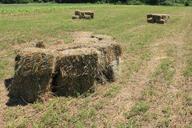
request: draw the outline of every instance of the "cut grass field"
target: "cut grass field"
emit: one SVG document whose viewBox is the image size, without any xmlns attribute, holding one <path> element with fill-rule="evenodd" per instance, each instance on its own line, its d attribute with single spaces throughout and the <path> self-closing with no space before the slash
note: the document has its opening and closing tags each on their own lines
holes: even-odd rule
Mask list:
<svg viewBox="0 0 192 128">
<path fill-rule="evenodd" d="M 165 127 L 192 128 L 192 7 L 173 7 L 151 6 L 104 5 L 78 4 L 30 4 L 28 5 L 0 5 L 0 85 L 0 127 L 17 128 L 49 128 L 59 128 L 64 127 L 69 128 L 114 127 L 121 128 L 152 127 L 163 128 Z M 120 79 L 114 83 L 98 86 L 95 92 L 74 98 L 70 97 L 50 97 L 46 102 L 38 102 L 24 106 L 17 106 L 9 107 L 5 105 L 7 101 L 7 92 L 3 84 L 3 80 L 12 76 L 14 72 L 14 57 L 15 55 L 14 48 L 35 40 L 42 40 L 47 43 L 51 44 L 58 40 L 62 40 L 66 43 L 72 42 L 72 33 L 78 31 L 90 31 L 95 33 L 111 35 L 123 46 L 123 52 Z M 167 24 L 163 25 L 146 23 L 146 13 L 166 13 L 170 14 L 171 18 Z M 71 17 L 75 9 L 92 10 L 95 12 L 95 20 L 72 20 Z"/>
</svg>

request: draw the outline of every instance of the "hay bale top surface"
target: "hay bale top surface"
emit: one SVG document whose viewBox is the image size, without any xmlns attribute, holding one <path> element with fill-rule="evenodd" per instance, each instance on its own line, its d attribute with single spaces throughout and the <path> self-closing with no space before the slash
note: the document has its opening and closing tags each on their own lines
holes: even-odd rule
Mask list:
<svg viewBox="0 0 192 128">
<path fill-rule="evenodd" d="M 146 15 L 158 16 L 170 16 L 167 14 L 162 14 L 154 13 L 150 13 L 152 14 L 148 14 Z"/>
<path fill-rule="evenodd" d="M 75 12 L 86 13 L 95 13 L 93 11 L 87 10 L 81 11 L 83 10 L 75 10 Z"/>
<path fill-rule="evenodd" d="M 96 54 L 96 50 L 93 48 L 83 48 L 79 47 L 81 48 L 74 48 L 76 49 L 71 48 L 70 50 L 70 48 L 62 49 L 57 50 L 59 51 L 59 55 L 62 55 L 60 54 L 67 56 L 72 56 L 85 55 Z"/>
<path fill-rule="evenodd" d="M 18 50 L 16 54 L 31 55 L 29 54 L 39 53 L 52 54 L 54 53 L 55 54 L 57 53 L 53 50 L 47 49 L 43 49 L 31 47 L 30 48 L 26 48 Z"/>
<path fill-rule="evenodd" d="M 95 34 L 91 32 L 75 32 L 73 33 L 72 34 L 73 40 L 73 44 L 81 44 L 92 43 L 107 42 L 115 42 L 114 38 L 110 36 L 98 34 Z"/>
<path fill-rule="evenodd" d="M 118 45 L 119 45 L 114 39 L 113 37 L 105 35 L 98 34 L 94 34 L 91 32 L 85 32 L 79 31 L 81 32 L 75 32 L 71 33 L 73 40 L 73 42 L 68 44 L 65 44 L 65 42 L 61 40 L 62 41 L 57 41 L 55 44 L 51 45 L 47 45 L 47 47 L 45 48 L 35 48 L 35 46 L 27 47 L 23 47 L 19 49 L 17 49 L 16 54 L 28 54 L 39 53 L 52 54 L 56 56 L 60 52 L 63 54 L 74 55 L 85 54 L 85 55 L 90 53 L 94 51 L 94 49 L 105 48 L 110 47 L 114 47 Z"/>
<path fill-rule="evenodd" d="M 166 18 L 168 18 L 166 19 L 170 18 L 170 15 L 166 14 L 147 14 L 147 18 L 155 17 Z"/>
<path fill-rule="evenodd" d="M 66 54 L 68 53 L 70 54 L 74 54 L 73 50 L 74 52 L 75 50 L 76 54 L 86 53 L 88 48 L 94 50 L 92 49 L 102 50 L 103 52 L 103 49 L 118 49 L 116 50 L 120 52 L 118 53 L 119 57 L 121 54 L 121 50 L 119 44 L 115 41 L 113 37 L 105 35 L 95 34 L 94 34 L 90 32 L 74 32 L 72 36 L 74 40 L 73 43 L 67 44 L 60 44 L 56 46 L 58 47 L 51 47 L 51 49 L 55 50 L 60 52 L 61 51 Z M 90 51 L 89 49 L 88 51 Z"/>
</svg>

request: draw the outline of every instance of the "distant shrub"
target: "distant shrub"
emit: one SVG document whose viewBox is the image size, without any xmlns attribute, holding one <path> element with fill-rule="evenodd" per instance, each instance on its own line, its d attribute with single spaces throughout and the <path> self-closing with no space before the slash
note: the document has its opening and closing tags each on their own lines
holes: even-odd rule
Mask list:
<svg viewBox="0 0 192 128">
<path fill-rule="evenodd" d="M 189 6 L 189 4 L 190 6 L 189 1 L 185 1 L 184 4 L 185 6 Z"/>
<path fill-rule="evenodd" d="M 132 5 L 140 5 L 145 4 L 143 2 L 136 0 L 131 0 L 127 2 L 127 4 Z"/>
<path fill-rule="evenodd" d="M 29 3 L 34 1 L 31 0 L 1 0 L 2 3 L 10 4 L 15 3 Z"/>
<path fill-rule="evenodd" d="M 118 1 L 114 4 L 118 4 L 119 5 L 123 3 L 120 1 Z"/>
<path fill-rule="evenodd" d="M 162 2 L 161 1 L 160 5 L 173 6 L 174 4 L 175 3 L 171 0 L 166 0 Z"/>
</svg>

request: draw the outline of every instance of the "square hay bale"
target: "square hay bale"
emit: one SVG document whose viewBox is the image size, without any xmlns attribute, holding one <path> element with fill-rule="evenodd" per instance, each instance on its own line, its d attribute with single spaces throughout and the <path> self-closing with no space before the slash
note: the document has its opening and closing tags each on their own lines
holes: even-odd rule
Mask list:
<svg viewBox="0 0 192 128">
<path fill-rule="evenodd" d="M 115 43 L 95 43 L 92 47 L 96 48 L 99 52 L 98 53 L 99 60 L 97 74 L 97 80 L 102 83 L 106 81 L 112 82 L 116 80 L 118 77 L 118 69 L 120 61 L 120 57 L 122 53 L 122 50 L 119 44 Z"/>
<path fill-rule="evenodd" d="M 85 11 L 85 13 L 84 11 L 85 15 L 89 15 L 93 20 L 94 16 L 94 12 L 90 11 Z"/>
<path fill-rule="evenodd" d="M 95 49 L 91 48 L 77 48 L 75 49 L 71 49 L 61 50 L 60 49 L 59 54 L 56 58 L 56 62 L 55 75 L 53 79 L 53 91 L 54 91 L 56 95 L 63 96 L 76 96 L 85 92 L 94 87 L 95 79 L 97 70 L 98 56 Z"/>
<path fill-rule="evenodd" d="M 167 22 L 170 17 L 168 14 L 147 14 L 147 22 L 152 23 L 156 23 L 163 24 Z"/>
<path fill-rule="evenodd" d="M 49 90 L 53 69 L 54 71 L 54 57 L 53 53 L 49 50 L 36 48 L 26 48 L 17 53 L 17 55 L 15 59 L 15 72 L 12 84 L 9 89 L 9 94 L 7 95 L 11 98 L 21 98 L 27 102 L 33 102 L 37 100 L 39 96 Z"/>
<path fill-rule="evenodd" d="M 165 24 L 167 22 L 163 19 L 160 20 L 155 22 L 161 24 Z"/>
<path fill-rule="evenodd" d="M 79 19 L 79 16 L 75 15 L 71 17 L 73 18 L 71 19 Z"/>
<path fill-rule="evenodd" d="M 73 13 L 76 15 L 80 15 L 81 11 L 79 10 L 77 10 Z"/>
<path fill-rule="evenodd" d="M 102 40 L 96 43 L 79 44 L 71 45 L 68 47 L 63 49 L 72 49 L 87 48 L 92 48 L 96 49 L 98 57 L 98 66 L 96 78 L 99 83 L 104 83 L 107 81 L 111 82 L 116 80 L 118 77 L 118 69 L 120 61 L 120 57 L 122 53 L 122 51 L 121 46 L 117 43 L 113 41 L 108 37 L 106 40 L 103 36 Z M 62 49 L 58 49 L 58 51 L 62 50 Z M 97 36 L 100 37 L 102 36 Z"/>
<path fill-rule="evenodd" d="M 92 19 L 90 15 L 84 15 L 84 19 Z"/>
<path fill-rule="evenodd" d="M 73 19 L 77 18 L 75 16 L 79 16 L 77 17 L 80 19 L 93 19 L 94 17 L 94 12 L 90 11 L 84 11 L 76 10 L 74 14 L 76 15 L 74 16 L 71 18 L 75 18 Z"/>
</svg>

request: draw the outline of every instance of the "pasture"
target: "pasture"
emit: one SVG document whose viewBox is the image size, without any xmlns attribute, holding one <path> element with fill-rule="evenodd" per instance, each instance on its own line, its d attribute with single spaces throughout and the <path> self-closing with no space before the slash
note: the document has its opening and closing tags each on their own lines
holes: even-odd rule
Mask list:
<svg viewBox="0 0 192 128">
<path fill-rule="evenodd" d="M 113 127 L 120 128 L 155 127 L 159 128 L 172 127 L 192 128 L 192 7 L 186 7 L 147 6 L 143 5 L 138 6 L 97 4 L 32 4 L 24 5 L 20 5 L 0 5 L 0 127 L 15 128 L 62 128 L 66 128 L 108 128 Z M 87 93 L 76 98 L 72 97 L 57 97 L 51 96 L 42 101 L 24 106 L 6 106 L 7 98 L 7 92 L 4 86 L 4 79 L 11 77 L 14 73 L 14 61 L 15 53 L 14 49 L 21 46 L 26 43 L 37 40 L 42 40 L 48 44 L 53 44 L 55 41 L 62 40 L 66 43 L 70 43 L 73 41 L 72 34 L 76 32 L 93 32 L 97 34 L 104 34 L 112 36 L 121 44 L 123 51 L 121 66 L 121 74 L 120 79 L 113 83 L 108 83 L 105 85 L 99 85 L 94 93 Z M 170 14 L 170 19 L 167 24 L 150 24 L 146 22 L 146 13 L 165 13 Z M 95 12 L 95 18 L 92 20 L 72 20 L 71 17 L 76 9 L 85 10 L 91 10 Z"/>
</svg>

